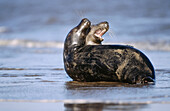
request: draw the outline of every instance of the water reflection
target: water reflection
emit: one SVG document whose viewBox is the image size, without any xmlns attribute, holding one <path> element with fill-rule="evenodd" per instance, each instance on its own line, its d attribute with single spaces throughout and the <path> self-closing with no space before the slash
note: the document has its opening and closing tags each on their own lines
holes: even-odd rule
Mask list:
<svg viewBox="0 0 170 111">
<path fill-rule="evenodd" d="M 135 84 L 131 84 L 119 82 L 83 82 L 71 81 L 67 81 L 69 82 L 65 82 L 67 83 L 65 84 L 67 89 L 81 88 L 86 87 L 147 87 L 151 85 L 147 85 Z"/>
<path fill-rule="evenodd" d="M 65 95 L 67 99 L 80 99 L 84 100 L 88 99 L 97 100 L 109 100 L 120 101 L 124 100 L 131 101 L 145 97 L 148 97 L 148 95 L 151 95 L 152 91 L 151 89 L 153 89 L 154 85 L 137 85 L 124 83 L 112 82 L 79 82 L 71 81 L 65 83 L 65 88 L 66 90 Z M 151 90 L 148 90 L 149 89 Z"/>
<path fill-rule="evenodd" d="M 102 103 L 87 103 L 83 104 L 79 103 L 81 104 L 75 103 L 77 104 L 71 103 L 73 104 L 66 104 L 68 103 L 64 104 L 65 110 L 66 111 L 136 111 L 140 109 L 147 108 L 148 106 L 148 104 L 118 104 L 110 103 L 112 104 Z"/>
</svg>

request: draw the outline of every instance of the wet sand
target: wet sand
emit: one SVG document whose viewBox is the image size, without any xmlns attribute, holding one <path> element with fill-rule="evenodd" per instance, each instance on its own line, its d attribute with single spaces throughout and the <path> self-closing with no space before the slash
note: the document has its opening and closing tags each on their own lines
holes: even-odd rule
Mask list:
<svg viewBox="0 0 170 111">
<path fill-rule="evenodd" d="M 83 110 L 114 110 L 128 110 L 130 109 L 143 111 L 148 110 L 153 110 L 157 111 L 161 109 L 168 110 L 170 102 L 170 94 L 169 96 L 170 88 L 170 71 L 166 66 L 170 66 L 167 60 L 170 56 L 170 52 L 159 52 L 145 51 L 145 52 L 154 64 L 156 71 L 156 83 L 153 85 L 133 85 L 125 83 L 111 82 L 76 82 L 71 80 L 66 73 L 63 68 L 62 53 L 62 49 L 50 48 L 20 48 L 22 49 L 8 47 L 8 50 L 4 50 L 1 46 L 0 62 L 1 60 L 0 73 L 0 106 L 3 111 L 18 110 L 23 110 L 24 108 L 28 110 L 43 110 L 47 109 L 54 110 L 61 110 L 69 111 L 74 109 Z M 12 53 L 15 52 L 15 55 Z M 158 58 L 162 58 L 161 60 Z"/>
<path fill-rule="evenodd" d="M 164 111 L 168 111 L 169 109 L 169 105 L 170 103 L 154 103 L 150 104 L 146 103 L 120 103 L 122 104 L 114 103 L 104 103 L 100 102 L 94 103 L 73 103 L 55 102 L 47 102 L 49 103 L 43 102 L 1 102 L 0 105 L 2 111 L 38 111 L 48 111 L 46 110 L 55 111 L 159 111 L 163 110 Z"/>
</svg>

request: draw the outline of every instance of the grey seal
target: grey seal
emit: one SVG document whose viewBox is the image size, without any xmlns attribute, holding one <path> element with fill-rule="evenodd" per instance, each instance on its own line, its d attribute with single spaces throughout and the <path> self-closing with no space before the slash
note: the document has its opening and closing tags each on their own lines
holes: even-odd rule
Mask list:
<svg viewBox="0 0 170 111">
<path fill-rule="evenodd" d="M 87 35 L 91 32 L 89 31 L 92 30 L 91 23 L 88 19 L 84 18 L 79 24 L 79 25 L 72 29 L 68 34 L 65 41 L 63 54 L 64 64 L 65 70 L 70 77 L 75 81 L 91 82 L 100 81 L 107 81 L 124 82 L 132 84 L 141 84 L 154 83 L 155 81 L 155 73 L 154 68 L 152 64 L 146 55 L 139 50 L 135 48 L 127 46 L 128 45 L 106 45 L 94 44 L 87 45 L 86 43 L 86 39 Z M 88 39 L 91 40 L 93 39 Z"/>
</svg>

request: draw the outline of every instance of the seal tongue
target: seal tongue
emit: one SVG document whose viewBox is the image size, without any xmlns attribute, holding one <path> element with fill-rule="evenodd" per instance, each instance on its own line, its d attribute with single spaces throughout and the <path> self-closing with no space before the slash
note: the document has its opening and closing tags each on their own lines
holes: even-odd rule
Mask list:
<svg viewBox="0 0 170 111">
<path fill-rule="evenodd" d="M 94 35 L 98 37 L 104 39 L 101 37 L 105 34 L 106 30 L 107 29 L 100 30 L 102 29 L 100 29 L 96 31 Z"/>
<path fill-rule="evenodd" d="M 102 31 L 101 30 L 97 30 L 96 33 L 96 34 L 100 34 Z"/>
</svg>

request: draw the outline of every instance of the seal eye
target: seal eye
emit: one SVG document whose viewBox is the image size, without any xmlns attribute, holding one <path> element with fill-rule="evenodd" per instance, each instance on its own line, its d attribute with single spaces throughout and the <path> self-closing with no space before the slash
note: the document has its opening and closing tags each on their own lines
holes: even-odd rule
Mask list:
<svg viewBox="0 0 170 111">
<path fill-rule="evenodd" d="M 91 24 L 91 23 L 87 18 L 83 18 L 85 19 L 82 19 L 79 25 L 80 26 L 85 28 L 89 28 Z"/>
</svg>

